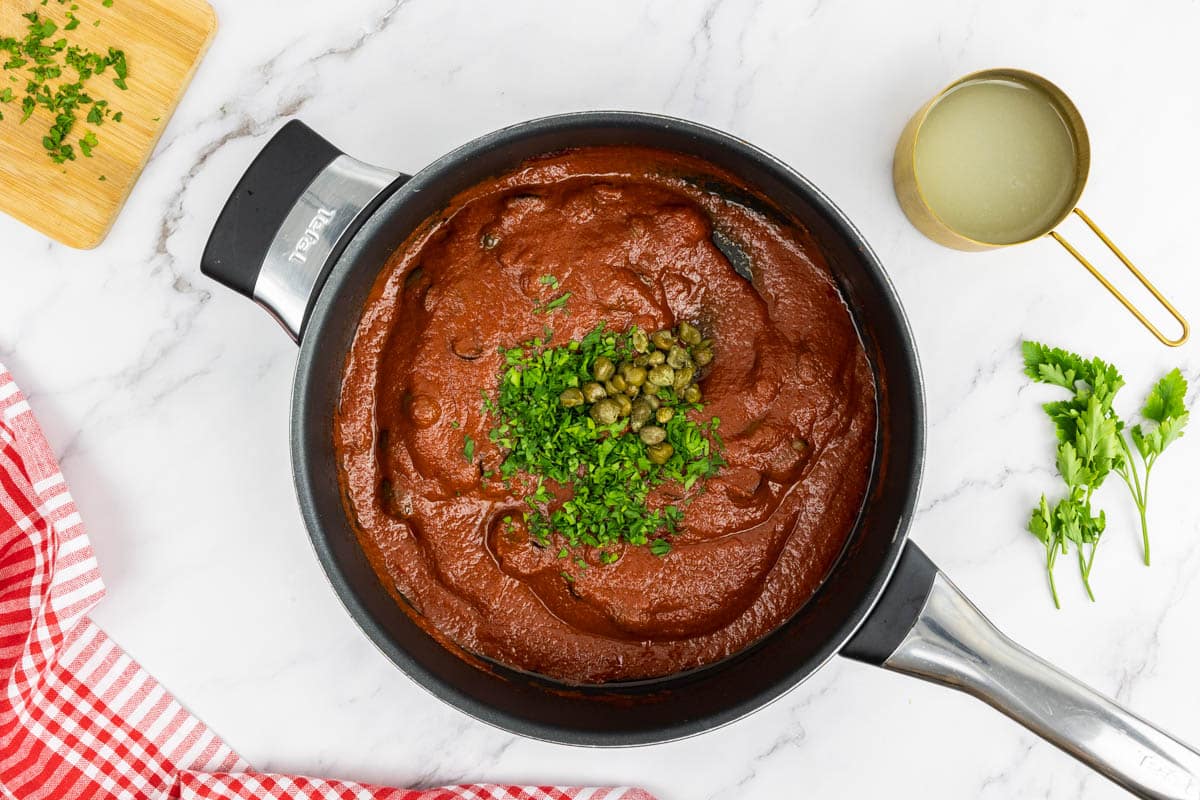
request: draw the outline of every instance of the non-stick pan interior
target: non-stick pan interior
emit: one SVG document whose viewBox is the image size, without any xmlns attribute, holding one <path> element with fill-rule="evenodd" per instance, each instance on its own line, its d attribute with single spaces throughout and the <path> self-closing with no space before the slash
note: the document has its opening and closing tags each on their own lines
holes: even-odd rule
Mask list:
<svg viewBox="0 0 1200 800">
<path fill-rule="evenodd" d="M 353 617 L 386 656 L 434 694 L 479 719 L 522 734 L 559 742 L 592 745 L 633 745 L 692 735 L 743 716 L 785 692 L 830 658 L 863 620 L 892 570 L 904 541 L 920 477 L 924 430 L 920 377 L 910 333 L 889 281 L 867 244 L 836 207 L 806 180 L 766 154 L 726 134 L 676 119 L 620 112 L 591 112 L 546 118 L 498 131 L 464 146 L 421 171 L 371 217 L 336 264 L 312 312 L 301 347 L 294 392 L 292 445 L 298 495 L 314 545 L 330 580 Z M 352 340 L 364 299 L 389 256 L 414 228 L 462 190 L 534 156 L 574 147 L 607 144 L 641 145 L 698 156 L 736 174 L 768 198 L 774 212 L 809 229 L 817 241 L 857 321 L 880 386 L 880 427 L 874 478 L 863 514 L 843 556 L 817 594 L 792 620 L 745 652 L 700 671 L 639 683 L 575 688 L 494 665 L 485 668 L 436 642 L 398 606 L 367 561 L 346 518 L 339 492 L 333 448 L 332 427 L 344 358 Z"/>
</svg>

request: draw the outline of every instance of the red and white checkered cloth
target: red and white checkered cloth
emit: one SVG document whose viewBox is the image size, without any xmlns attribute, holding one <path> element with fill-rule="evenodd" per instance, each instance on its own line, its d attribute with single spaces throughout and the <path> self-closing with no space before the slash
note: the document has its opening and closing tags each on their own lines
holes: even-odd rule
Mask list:
<svg viewBox="0 0 1200 800">
<path fill-rule="evenodd" d="M 596 789 L 478 785 L 414 791 L 308 778 L 255 773 L 230 747 L 184 708 L 86 616 L 105 593 L 98 566 L 78 512 L 56 460 L 27 403 L 5 368 L 0 364 L 0 688 L 0 796 L 6 800 L 29 800 L 87 798 L 226 800 L 237 798 L 356 800 L 654 800 L 647 792 L 626 788 Z"/>
</svg>

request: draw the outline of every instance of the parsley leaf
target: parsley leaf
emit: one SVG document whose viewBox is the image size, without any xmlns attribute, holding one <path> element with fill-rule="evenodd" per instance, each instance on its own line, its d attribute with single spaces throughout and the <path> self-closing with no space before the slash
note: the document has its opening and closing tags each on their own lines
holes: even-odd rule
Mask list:
<svg viewBox="0 0 1200 800">
<path fill-rule="evenodd" d="M 540 313 L 549 313 L 564 308 L 567 302 L 573 294 L 571 292 L 567 292 L 541 305 L 535 307 L 535 312 Z"/>
<path fill-rule="evenodd" d="M 1184 404 L 1188 384 L 1177 367 L 1166 375 L 1154 386 L 1143 407 L 1142 414 L 1146 419 L 1159 423 L 1160 428 L 1163 424 L 1170 424 L 1171 420 L 1182 419 L 1185 425 L 1188 413 Z M 1161 446 L 1156 452 L 1161 452 Z"/>
</svg>

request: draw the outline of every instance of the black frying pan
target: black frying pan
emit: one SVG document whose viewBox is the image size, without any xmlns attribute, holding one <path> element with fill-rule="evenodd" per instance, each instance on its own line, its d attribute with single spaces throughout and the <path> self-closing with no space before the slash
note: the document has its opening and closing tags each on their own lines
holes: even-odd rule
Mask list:
<svg viewBox="0 0 1200 800">
<path fill-rule="evenodd" d="M 544 118 L 509 127 L 466 144 L 411 177 L 363 164 L 345 155 L 298 121 L 287 124 L 254 160 L 221 213 L 203 256 L 202 272 L 264 305 L 301 344 L 293 392 L 292 457 L 300 505 L 316 552 L 331 582 L 353 618 L 389 659 L 436 696 L 481 720 L 521 734 L 555 742 L 601 746 L 648 744 L 700 733 L 747 715 L 794 687 L 837 653 L 957 688 L 978 697 L 1144 798 L 1200 798 L 1200 754 L 1050 666 L 1001 635 L 907 537 L 921 476 L 925 427 L 921 376 L 905 316 L 884 270 L 862 236 L 832 202 L 802 176 L 769 155 L 727 134 L 683 120 L 636 113 L 590 112 Z M 343 365 L 367 293 L 393 250 L 414 228 L 460 191 L 538 154 L 602 143 L 642 145 L 699 157 L 741 177 L 773 205 L 768 211 L 811 231 L 853 312 L 881 389 L 877 454 L 868 499 L 844 554 L 815 597 L 789 622 L 744 652 L 704 669 L 643 682 L 577 687 L 464 658 L 434 640 L 396 604 L 361 550 L 341 504 L 331 430 Z"/>
</svg>

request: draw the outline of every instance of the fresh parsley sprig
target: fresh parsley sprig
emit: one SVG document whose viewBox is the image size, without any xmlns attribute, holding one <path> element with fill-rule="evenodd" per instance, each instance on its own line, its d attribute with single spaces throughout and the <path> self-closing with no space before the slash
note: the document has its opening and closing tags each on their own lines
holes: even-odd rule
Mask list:
<svg viewBox="0 0 1200 800">
<path fill-rule="evenodd" d="M 1188 416 L 1183 404 L 1188 386 L 1177 368 L 1161 379 L 1153 389 L 1141 413 L 1155 425 L 1144 430 L 1140 424 L 1129 431 L 1144 468 L 1139 472 L 1124 433 L 1126 427 L 1113 408 L 1114 397 L 1126 382 L 1114 366 L 1098 358 L 1086 359 L 1071 352 L 1027 340 L 1022 347 L 1026 374 L 1035 381 L 1058 386 L 1072 393 L 1070 399 L 1048 402 L 1043 407 L 1054 424 L 1058 443 L 1055 463 L 1067 486 L 1067 494 L 1052 506 L 1043 494 L 1029 521 L 1029 529 L 1046 547 L 1046 568 L 1055 606 L 1060 607 L 1053 571 L 1058 555 L 1068 555 L 1070 544 L 1075 544 L 1082 580 L 1090 598 L 1095 600 L 1090 578 L 1099 541 L 1107 526 L 1104 511 L 1093 512 L 1092 496 L 1110 473 L 1117 473 L 1127 485 L 1140 513 L 1146 561 L 1149 565 L 1149 543 L 1146 516 L 1149 470 L 1164 448 L 1181 435 Z"/>
<path fill-rule="evenodd" d="M 1119 434 L 1122 425 L 1112 408 L 1112 400 L 1125 381 L 1113 366 L 1098 359 L 1086 360 L 1072 353 L 1033 342 L 1024 342 L 1023 347 L 1026 374 L 1037 381 L 1056 385 L 1071 392 L 1072 398 L 1044 404 L 1044 408 L 1054 423 L 1058 441 L 1056 463 L 1069 491 L 1051 507 L 1044 494 L 1031 516 L 1028 529 L 1046 546 L 1046 568 L 1055 606 L 1060 607 L 1053 571 L 1058 554 L 1068 555 L 1070 543 L 1075 545 L 1082 579 L 1089 596 L 1094 600 L 1090 577 L 1100 538 L 1106 527 L 1105 513 L 1094 514 L 1091 503 L 1093 493 L 1124 457 Z"/>
<path fill-rule="evenodd" d="M 1151 468 L 1168 445 L 1182 436 L 1190 415 L 1184 404 L 1187 391 L 1187 382 L 1177 367 L 1159 380 L 1152 389 L 1141 411 L 1143 417 L 1154 424 L 1144 428 L 1140 423 L 1130 428 L 1130 437 L 1134 444 L 1133 453 L 1122 438 L 1121 443 L 1125 450 L 1125 467 L 1120 474 L 1129 488 L 1138 509 L 1143 538 L 1144 564 L 1150 565 L 1150 548 L 1146 512 Z M 1140 474 L 1133 457 L 1134 452 L 1138 455 L 1142 468 Z"/>
</svg>

